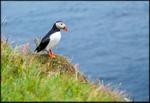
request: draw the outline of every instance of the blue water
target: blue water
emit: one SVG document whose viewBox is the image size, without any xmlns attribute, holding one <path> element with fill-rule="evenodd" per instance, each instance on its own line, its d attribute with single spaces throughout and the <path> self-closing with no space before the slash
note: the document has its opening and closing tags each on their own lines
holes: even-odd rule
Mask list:
<svg viewBox="0 0 150 103">
<path fill-rule="evenodd" d="M 94 80 L 98 77 L 105 82 L 104 84 L 110 83 L 114 86 L 118 87 L 119 83 L 120 84 L 119 88 L 129 94 L 135 101 L 148 101 L 149 95 L 149 78 L 148 80 L 149 73 L 148 69 L 149 63 L 149 44 L 149 9 L 148 11 L 149 6 L 148 2 L 139 1 L 129 1 L 131 2 L 123 1 L 118 2 L 112 1 L 106 2 L 76 1 L 72 1 L 66 2 L 62 1 L 44 2 L 39 1 L 19 2 L 11 1 L 7 2 L 3 0 L 1 9 L 2 13 L 1 20 L 3 20 L 2 27 L 2 35 L 9 37 L 9 40 L 14 44 L 21 44 L 29 42 L 32 49 L 36 49 L 33 40 L 36 36 L 43 37 L 49 30 L 52 26 L 55 21 L 60 20 L 64 21 L 69 28 L 69 32 L 62 32 L 62 38 L 60 43 L 54 51 L 59 54 L 62 54 L 71 58 L 73 63 L 80 63 L 80 71 L 87 75 L 89 79 Z"/>
</svg>

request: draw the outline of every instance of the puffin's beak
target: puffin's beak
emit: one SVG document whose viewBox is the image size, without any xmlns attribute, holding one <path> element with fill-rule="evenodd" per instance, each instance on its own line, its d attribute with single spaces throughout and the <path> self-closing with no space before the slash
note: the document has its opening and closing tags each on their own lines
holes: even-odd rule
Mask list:
<svg viewBox="0 0 150 103">
<path fill-rule="evenodd" d="M 63 30 L 66 32 L 68 31 L 68 28 L 65 26 Z"/>
</svg>

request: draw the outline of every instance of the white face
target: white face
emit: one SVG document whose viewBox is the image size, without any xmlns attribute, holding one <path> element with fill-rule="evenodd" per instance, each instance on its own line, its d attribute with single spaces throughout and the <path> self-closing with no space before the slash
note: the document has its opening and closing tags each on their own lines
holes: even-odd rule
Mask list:
<svg viewBox="0 0 150 103">
<path fill-rule="evenodd" d="M 57 22 L 56 25 L 56 27 L 60 29 L 64 29 L 66 25 L 62 22 Z"/>
</svg>

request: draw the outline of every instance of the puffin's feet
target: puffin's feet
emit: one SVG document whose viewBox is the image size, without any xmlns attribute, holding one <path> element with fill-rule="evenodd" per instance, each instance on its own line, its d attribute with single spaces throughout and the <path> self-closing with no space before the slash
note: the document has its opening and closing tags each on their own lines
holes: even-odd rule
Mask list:
<svg viewBox="0 0 150 103">
<path fill-rule="evenodd" d="M 52 59 L 57 57 L 55 56 L 57 55 L 49 53 L 49 57 Z"/>
</svg>

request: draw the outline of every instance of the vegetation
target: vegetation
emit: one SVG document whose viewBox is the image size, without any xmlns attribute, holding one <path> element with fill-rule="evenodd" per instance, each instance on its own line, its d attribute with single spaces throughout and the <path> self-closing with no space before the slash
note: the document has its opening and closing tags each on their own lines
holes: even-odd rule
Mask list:
<svg viewBox="0 0 150 103">
<path fill-rule="evenodd" d="M 47 54 L 35 54 L 31 52 L 30 48 L 27 48 L 27 45 L 22 46 L 20 50 L 19 45 L 14 48 L 6 41 L 5 40 L 1 40 L 1 92 L 1 101 L 124 101 L 125 96 L 121 93 L 115 90 L 115 91 L 105 86 L 99 82 L 93 83 L 92 82 L 87 80 L 85 76 L 79 72 L 77 66 L 72 64 L 71 64 L 70 60 L 63 56 L 59 55 L 54 59 L 50 59 Z"/>
</svg>

